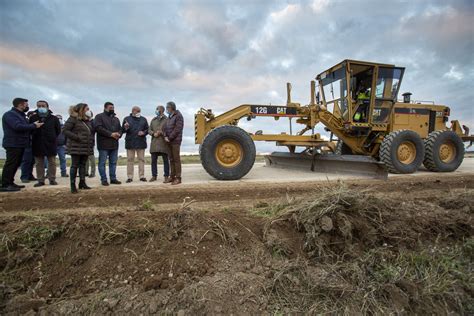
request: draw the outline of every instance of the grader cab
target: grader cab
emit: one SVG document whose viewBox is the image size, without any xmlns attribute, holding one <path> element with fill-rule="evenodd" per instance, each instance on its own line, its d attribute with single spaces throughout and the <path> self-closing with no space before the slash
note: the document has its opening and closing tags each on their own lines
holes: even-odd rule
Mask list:
<svg viewBox="0 0 474 316">
<path fill-rule="evenodd" d="M 450 113 L 450 108 L 443 105 L 411 101 L 410 93 L 403 94 L 403 102 L 398 102 L 398 95 L 405 68 L 393 65 L 349 60 L 345 60 L 318 75 L 311 85 L 310 103 L 306 106 L 291 101 L 291 85 L 287 84 L 287 103 L 282 105 L 243 104 L 217 116 L 210 109 L 200 109 L 195 117 L 195 142 L 200 145 L 200 154 L 202 165 L 209 174 L 219 180 L 236 180 L 247 174 L 253 166 L 256 155 L 254 141 L 274 141 L 278 146 L 287 146 L 288 152 L 274 153 L 266 157 L 267 165 L 288 168 L 306 168 L 313 171 L 368 174 L 380 178 L 386 178 L 387 172 L 398 173 L 413 173 L 423 164 L 430 171 L 447 172 L 456 170 L 462 162 L 464 155 L 464 141 L 474 141 L 474 135 L 468 135 L 468 127 L 462 128 L 458 121 L 452 121 L 450 126 L 446 126 Z M 237 126 L 241 118 L 251 120 L 261 116 L 275 117 L 276 122 L 285 117 L 303 127 L 294 135 L 290 127 L 290 133 L 268 134 L 261 132 L 249 133 Z M 320 122 L 330 134 L 329 138 L 323 138 L 313 130 Z"/>
</svg>

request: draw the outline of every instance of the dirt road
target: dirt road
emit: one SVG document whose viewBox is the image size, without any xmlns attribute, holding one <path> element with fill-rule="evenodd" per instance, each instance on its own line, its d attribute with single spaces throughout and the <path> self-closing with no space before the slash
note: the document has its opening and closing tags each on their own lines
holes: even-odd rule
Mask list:
<svg viewBox="0 0 474 316">
<path fill-rule="evenodd" d="M 81 192 L 75 195 L 70 194 L 65 184 L 56 187 L 46 186 L 40 189 L 29 187 L 22 192 L 0 195 L 0 211 L 31 211 L 60 209 L 67 210 L 91 207 L 113 208 L 132 205 L 138 207 L 144 204 L 150 203 L 162 205 L 167 204 L 182 203 L 184 199 L 193 200 L 197 202 L 213 202 L 217 201 L 237 203 L 241 204 L 248 200 L 271 199 L 281 198 L 287 195 L 303 195 L 328 182 L 340 181 L 341 177 L 295 171 L 267 168 L 262 165 L 256 166 L 248 177 L 239 181 L 230 181 L 226 182 L 213 180 L 202 171 L 200 166 L 186 166 L 185 173 L 187 175 L 183 184 L 179 186 L 174 186 L 162 184 L 141 183 L 127 184 L 106 187 L 96 186 L 93 190 Z M 421 171 L 412 175 L 391 175 L 387 181 L 348 177 L 342 178 L 347 183 L 364 187 L 374 187 L 375 191 L 389 192 L 395 188 L 400 191 L 408 193 L 421 187 L 444 190 L 451 188 L 472 188 L 474 184 L 474 159 L 468 159 L 459 170 L 453 173 L 434 173 Z"/>
<path fill-rule="evenodd" d="M 300 170 L 287 170 L 283 169 L 266 167 L 263 163 L 256 163 L 248 175 L 240 180 L 227 182 L 226 183 L 279 182 L 298 182 L 315 181 L 359 179 L 363 179 L 364 177 L 352 175 L 334 174 L 319 173 Z M 224 183 L 214 179 L 208 175 L 200 164 L 185 164 L 183 167 L 183 178 L 184 184 L 201 184 Z M 454 174 L 474 174 L 474 158 L 466 158 L 463 163 Z M 137 168 L 135 166 L 135 175 L 134 182 L 127 184 L 122 184 L 122 187 L 137 187 L 150 186 L 155 187 L 160 186 L 160 182 L 155 182 L 151 183 L 138 181 Z M 49 189 L 54 190 L 60 188 L 65 188 L 69 185 L 68 178 L 58 178 L 59 186 L 53 187 L 48 185 L 41 187 L 40 191 Z M 422 167 L 417 173 L 409 175 L 398 175 L 390 174 L 389 177 L 417 177 L 421 176 L 432 175 L 432 173 L 427 171 Z M 126 170 L 126 166 L 118 166 L 117 171 L 117 178 L 123 182 L 127 179 Z M 86 178 L 89 185 L 96 187 L 100 187 L 100 181 L 98 171 L 95 178 Z M 145 166 L 145 176 L 150 179 L 151 175 L 150 166 Z M 27 189 L 39 190 L 33 187 L 34 183 L 26 184 Z M 160 164 L 159 169 L 160 179 L 162 174 L 162 167 Z M 19 178 L 19 174 L 17 174 L 17 183 L 20 183 Z"/>
</svg>

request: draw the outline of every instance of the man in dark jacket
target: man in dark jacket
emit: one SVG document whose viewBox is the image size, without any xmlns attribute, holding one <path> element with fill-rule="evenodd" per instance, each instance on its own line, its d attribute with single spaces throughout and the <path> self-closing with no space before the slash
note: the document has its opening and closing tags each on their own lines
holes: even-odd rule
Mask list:
<svg viewBox="0 0 474 316">
<path fill-rule="evenodd" d="M 104 105 L 104 112 L 99 114 L 95 118 L 94 123 L 97 136 L 97 146 L 99 153 L 99 157 L 98 168 L 102 185 L 106 186 L 110 185 L 107 180 L 105 165 L 108 158 L 109 162 L 109 168 L 110 184 L 121 184 L 121 182 L 117 180 L 116 173 L 116 167 L 118 156 L 119 139 L 122 137 L 122 129 L 120 121 L 115 115 L 114 108 L 114 104 L 110 102 L 106 102 Z"/>
<path fill-rule="evenodd" d="M 14 184 L 14 179 L 16 172 L 20 165 L 25 148 L 29 146 L 30 140 L 30 133 L 34 130 L 41 127 L 44 123 L 39 122 L 29 123 L 24 114 L 28 111 L 28 99 L 16 98 L 13 101 L 13 108 L 4 114 L 2 118 L 3 134 L 4 132 L 3 143 L 6 153 L 6 159 L 2 173 L 2 186 L 0 191 L 7 192 L 18 191 L 25 186 L 23 186 Z"/>
<path fill-rule="evenodd" d="M 31 134 L 30 137 L 30 141 L 29 146 L 25 148 L 21 164 L 21 174 L 20 178 L 22 183 L 29 183 L 30 181 L 34 181 L 38 180 L 33 176 L 34 161 L 34 158 L 31 143 Z M 27 120 L 29 121 L 30 117 L 34 114 L 34 111 L 29 111 L 26 115 Z"/>
<path fill-rule="evenodd" d="M 42 100 L 37 102 L 37 109 L 33 115 L 29 118 L 31 123 L 38 122 L 44 123 L 41 129 L 33 131 L 32 136 L 32 144 L 33 154 L 35 158 L 37 178 L 38 182 L 33 186 L 38 187 L 45 185 L 45 158 L 46 156 L 48 165 L 47 170 L 47 175 L 50 185 L 57 185 L 56 178 L 56 166 L 57 144 L 57 138 L 61 132 L 61 128 L 59 120 L 52 112 L 49 108 L 49 104 L 45 101 Z"/>
<path fill-rule="evenodd" d="M 168 102 L 166 108 L 167 112 L 169 115 L 169 119 L 165 127 L 165 140 L 169 147 L 169 158 L 171 170 L 172 185 L 176 185 L 181 183 L 181 169 L 180 152 L 180 148 L 182 141 L 183 134 L 184 120 L 182 114 L 177 110 L 174 102 Z"/>
<path fill-rule="evenodd" d="M 133 182 L 135 155 L 138 159 L 139 169 L 139 180 L 145 182 L 147 181 L 144 174 L 145 162 L 145 150 L 147 147 L 146 136 L 148 132 L 148 122 L 141 114 L 141 110 L 139 106 L 134 106 L 131 113 L 128 117 L 124 118 L 122 126 L 123 128 L 123 132 L 126 133 L 125 142 L 125 147 L 127 151 L 127 177 L 128 175 L 127 183 Z"/>
<path fill-rule="evenodd" d="M 56 116 L 59 120 L 61 128 L 61 132 L 59 136 L 57 138 L 57 152 L 60 164 L 61 177 L 68 177 L 67 171 L 66 156 L 66 138 L 63 132 L 64 122 L 61 114 L 56 115 Z"/>
</svg>

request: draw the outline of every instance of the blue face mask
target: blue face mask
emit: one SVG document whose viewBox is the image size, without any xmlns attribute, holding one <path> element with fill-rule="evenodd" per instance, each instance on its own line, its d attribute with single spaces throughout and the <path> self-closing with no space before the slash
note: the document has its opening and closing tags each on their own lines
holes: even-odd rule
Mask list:
<svg viewBox="0 0 474 316">
<path fill-rule="evenodd" d="M 155 113 L 158 117 L 159 116 L 161 115 L 160 111 L 156 110 Z"/>
<path fill-rule="evenodd" d="M 42 108 L 38 108 L 38 113 L 40 114 L 44 114 L 48 113 L 48 109 L 46 108 L 40 107 Z"/>
</svg>

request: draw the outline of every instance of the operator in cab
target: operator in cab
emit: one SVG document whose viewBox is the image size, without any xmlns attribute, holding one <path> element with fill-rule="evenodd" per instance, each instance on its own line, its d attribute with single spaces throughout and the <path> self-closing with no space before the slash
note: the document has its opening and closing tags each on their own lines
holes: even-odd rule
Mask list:
<svg viewBox="0 0 474 316">
<path fill-rule="evenodd" d="M 366 83 L 362 80 L 361 82 L 358 89 L 356 93 L 356 101 L 357 109 L 355 113 L 353 118 L 355 122 L 358 122 L 363 123 L 367 122 L 367 110 L 369 106 L 370 102 L 370 90 Z"/>
</svg>

